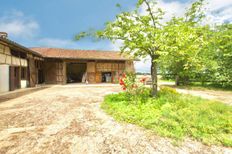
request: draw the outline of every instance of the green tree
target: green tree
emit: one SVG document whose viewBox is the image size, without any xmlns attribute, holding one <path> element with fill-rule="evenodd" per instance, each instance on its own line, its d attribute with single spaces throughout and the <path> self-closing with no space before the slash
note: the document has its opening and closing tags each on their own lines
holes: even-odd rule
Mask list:
<svg viewBox="0 0 232 154">
<path fill-rule="evenodd" d="M 160 62 L 160 67 L 163 72 L 168 72 L 171 74 L 175 74 L 176 76 L 176 84 L 178 85 L 180 81 L 180 80 L 184 83 L 182 84 L 187 84 L 188 80 L 195 77 L 196 72 L 199 72 L 204 71 L 205 67 L 206 67 L 207 63 L 205 62 L 206 58 L 205 54 L 202 49 L 206 46 L 207 46 L 208 42 L 207 38 L 208 38 L 206 30 L 207 28 L 193 27 L 189 26 L 189 23 L 184 22 L 180 19 L 178 22 L 176 21 L 173 23 L 169 23 L 169 24 L 165 29 L 165 30 L 170 36 L 166 39 L 168 46 L 166 50 L 167 54 L 161 57 Z M 205 59 L 202 58 L 204 57 Z"/>
<path fill-rule="evenodd" d="M 173 25 L 171 29 L 166 31 L 170 33 L 178 32 L 180 36 L 173 36 L 173 38 L 169 37 L 168 41 L 170 45 L 167 51 L 169 53 L 165 56 L 161 57 L 159 64 L 161 69 L 164 73 L 176 74 L 176 84 L 178 85 L 180 81 L 185 85 L 189 79 L 199 81 L 204 85 L 205 81 L 211 81 L 220 85 L 225 85 L 223 86 L 231 85 L 232 79 L 232 63 L 231 65 L 232 57 L 232 24 L 224 24 L 213 27 L 199 25 L 195 26 L 187 26 L 189 30 L 181 31 L 179 27 L 190 23 L 181 20 L 177 23 L 176 18 L 172 23 L 168 23 Z M 184 38 L 184 36 L 190 36 L 182 33 L 191 33 L 191 38 Z M 180 45 L 173 49 L 173 44 Z M 182 40 L 178 43 L 178 39 L 180 39 L 183 38 Z"/>
<path fill-rule="evenodd" d="M 156 1 L 148 0 L 138 0 L 137 6 L 135 10 L 131 12 L 123 12 L 117 16 L 115 22 L 108 22 L 104 30 L 95 32 L 95 36 L 112 40 L 112 41 L 121 40 L 123 41 L 123 45 L 121 48 L 121 52 L 125 54 L 130 54 L 137 58 L 138 57 L 143 58 L 149 56 L 151 60 L 151 67 L 152 89 L 152 95 L 156 97 L 157 91 L 157 60 L 162 53 L 164 46 L 165 42 L 164 35 L 161 22 L 164 12 L 160 8 L 152 9 L 152 8 L 156 7 Z M 147 7 L 146 11 L 147 13 L 143 15 L 139 12 L 139 7 L 143 4 Z M 83 32 L 77 35 L 76 39 L 79 39 L 84 36 L 89 35 L 88 33 Z"/>
<path fill-rule="evenodd" d="M 188 20 L 188 24 L 182 26 L 176 26 L 176 30 L 172 30 L 172 26 L 176 24 L 174 21 L 175 17 L 170 23 L 165 23 L 162 21 L 164 13 L 162 9 L 157 7 L 157 2 L 154 0 L 138 0 L 137 6 L 135 10 L 130 12 L 123 12 L 116 16 L 116 20 L 112 22 L 108 22 L 103 30 L 97 32 L 93 34 L 87 32 L 83 32 L 77 35 L 76 38 L 78 40 L 85 36 L 94 35 L 95 37 L 109 39 L 112 41 L 121 40 L 123 41 L 123 45 L 121 48 L 121 52 L 125 54 L 133 55 L 135 57 L 143 58 L 149 56 L 151 60 L 151 67 L 152 89 L 152 96 L 157 96 L 157 71 L 158 61 L 161 57 L 171 53 L 174 50 L 179 49 L 180 45 L 182 49 L 185 46 L 181 44 L 184 40 L 186 45 L 188 40 L 192 36 L 191 32 L 194 31 L 188 27 L 198 23 L 198 19 L 202 18 L 202 16 L 198 15 L 199 9 L 202 5 L 202 0 L 193 3 L 192 7 L 187 11 L 186 20 Z M 139 11 L 142 5 L 146 7 L 146 13 L 142 13 Z M 179 41 L 176 42 L 171 39 L 174 37 Z M 178 31 L 181 31 L 184 36 L 179 35 Z M 181 20 L 176 18 L 179 23 Z M 170 31 L 170 33 L 166 31 Z"/>
<path fill-rule="evenodd" d="M 220 81 L 224 81 L 223 84 L 230 84 L 231 86 L 232 80 L 232 24 L 226 23 L 228 24 L 223 24 L 216 27 L 215 28 L 214 33 L 211 44 L 211 48 L 214 53 L 211 53 L 214 55 L 214 59 L 217 63 L 217 69 L 214 78 L 220 82 Z"/>
<path fill-rule="evenodd" d="M 176 85 L 179 85 L 181 79 L 183 84 L 187 84 L 189 79 L 194 77 L 197 72 L 204 70 L 205 66 L 205 62 L 203 62 L 200 55 L 203 55 L 202 50 L 208 43 L 208 38 L 209 26 L 201 26 L 201 22 L 204 17 L 203 1 L 201 0 L 193 3 L 191 7 L 187 11 L 183 17 L 173 17 L 164 27 L 165 32 L 167 33 L 166 42 L 167 43 L 166 54 L 160 58 L 159 62 L 160 64 L 160 68 L 164 74 L 168 73 L 176 75 Z"/>
</svg>

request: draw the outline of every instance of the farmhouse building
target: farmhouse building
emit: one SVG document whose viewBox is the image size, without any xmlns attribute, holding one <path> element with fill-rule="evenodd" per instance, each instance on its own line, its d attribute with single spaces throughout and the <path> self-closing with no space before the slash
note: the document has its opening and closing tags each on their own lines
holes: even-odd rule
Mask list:
<svg viewBox="0 0 232 154">
<path fill-rule="evenodd" d="M 119 52 L 107 51 L 85 50 L 73 50 L 69 49 L 49 48 L 27 48 L 21 45 L 6 38 L 5 35 L 0 35 L 0 92 L 12 91 L 16 89 L 30 87 L 34 87 L 39 84 L 56 84 L 79 83 L 117 83 L 119 78 L 123 72 L 134 72 L 134 65 L 132 60 L 125 56 L 122 56 Z"/>
</svg>

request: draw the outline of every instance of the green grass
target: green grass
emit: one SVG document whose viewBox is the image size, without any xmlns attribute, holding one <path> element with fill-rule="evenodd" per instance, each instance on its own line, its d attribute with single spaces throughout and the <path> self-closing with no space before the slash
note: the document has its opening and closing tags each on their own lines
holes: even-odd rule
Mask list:
<svg viewBox="0 0 232 154">
<path fill-rule="evenodd" d="M 170 79 L 171 80 L 159 79 L 158 82 L 166 82 L 175 84 L 175 81 Z"/>
<path fill-rule="evenodd" d="M 165 88 L 159 92 L 159 96 L 156 98 L 152 98 L 147 95 L 145 103 L 140 102 L 139 95 L 137 99 L 132 98 L 125 93 L 114 94 L 106 96 L 104 101 L 101 106 L 107 113 L 113 116 L 116 120 L 130 123 L 135 124 L 148 129 L 161 136 L 169 137 L 175 139 L 172 141 L 180 141 L 186 137 L 192 138 L 202 142 L 208 145 L 214 144 L 232 147 L 232 107 L 226 105 L 219 102 L 211 101 L 197 97 L 181 94 L 176 93 L 175 90 L 169 90 L 172 88 Z M 144 96 L 140 97 L 144 100 Z"/>
</svg>

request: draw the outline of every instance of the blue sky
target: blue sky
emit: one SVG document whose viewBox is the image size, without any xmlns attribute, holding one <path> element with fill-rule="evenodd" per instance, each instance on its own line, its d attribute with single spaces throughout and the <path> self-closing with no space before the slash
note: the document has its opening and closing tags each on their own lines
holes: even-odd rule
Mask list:
<svg viewBox="0 0 232 154">
<path fill-rule="evenodd" d="M 8 22 L 15 20 L 20 20 L 26 24 L 30 23 L 35 25 L 28 25 L 29 29 L 27 30 L 33 30 L 34 35 L 25 37 L 16 35 L 10 33 L 9 37 L 27 46 L 47 46 L 46 41 L 52 43 L 52 40 L 57 41 L 59 46 L 67 48 L 71 45 L 67 43 L 67 46 L 63 44 L 59 45 L 59 41 L 66 40 L 71 40 L 75 34 L 81 31 L 85 31 L 91 28 L 99 29 L 103 28 L 105 22 L 114 20 L 116 14 L 118 14 L 120 10 L 115 6 L 118 3 L 122 4 L 124 10 L 130 10 L 135 6 L 136 0 L 129 0 L 131 1 L 123 0 L 39 0 L 35 1 L 25 0 L 8 0 L 3 2 L 0 6 L 0 18 L 4 17 L 8 18 Z M 96 46 L 89 45 L 93 42 L 87 39 L 80 42 L 76 42 L 77 45 L 73 44 L 72 43 L 71 47 L 78 47 L 86 49 L 105 49 L 109 48 L 109 43 L 105 41 L 100 43 L 104 45 L 99 45 L 99 43 L 92 43 Z M 33 42 L 31 37 L 35 37 L 34 39 L 42 41 L 40 42 Z"/>
<path fill-rule="evenodd" d="M 113 21 L 115 17 L 120 11 L 115 5 L 118 3 L 122 4 L 123 10 L 132 10 L 135 6 L 137 0 L 35 0 L 6 0 L 0 3 L 0 31 L 8 32 L 9 38 L 28 47 L 52 47 L 84 49 L 113 50 L 118 50 L 121 42 L 116 42 L 116 44 L 112 44 L 111 42 L 107 41 L 94 42 L 90 39 L 86 39 L 76 42 L 72 40 L 75 34 L 81 31 L 85 31 L 91 28 L 100 29 L 104 27 L 104 23 L 108 21 Z M 209 0 L 210 4 L 208 5 L 211 10 L 208 12 L 211 22 L 217 22 L 232 21 L 232 0 Z M 159 0 L 159 5 L 167 12 L 164 18 L 171 18 L 172 14 L 181 15 L 184 13 L 185 7 L 189 6 L 190 1 L 184 0 Z M 149 62 L 143 62 L 143 61 L 135 65 L 137 70 L 146 72 L 150 70 Z"/>
</svg>

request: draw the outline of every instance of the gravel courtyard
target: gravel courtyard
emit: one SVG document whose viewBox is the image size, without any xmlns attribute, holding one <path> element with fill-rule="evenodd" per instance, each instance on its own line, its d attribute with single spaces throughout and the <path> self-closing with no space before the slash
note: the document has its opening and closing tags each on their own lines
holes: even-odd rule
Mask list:
<svg viewBox="0 0 232 154">
<path fill-rule="evenodd" d="M 56 86 L 45 89 L 4 102 L 0 103 L 0 154 L 21 153 L 19 154 L 32 153 L 71 153 L 75 154 L 80 153 L 82 154 L 89 153 L 93 154 L 98 153 L 228 153 L 232 153 L 232 149 L 223 147 L 213 146 L 207 146 L 195 141 L 187 139 L 178 146 L 173 145 L 171 140 L 157 136 L 150 132 L 136 126 L 128 124 L 116 122 L 109 116 L 104 113 L 100 108 L 100 104 L 103 100 L 104 95 L 121 91 L 118 85 L 91 85 L 87 86 L 83 85 L 74 85 Z"/>
</svg>

